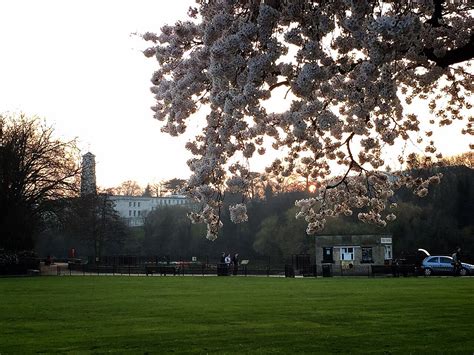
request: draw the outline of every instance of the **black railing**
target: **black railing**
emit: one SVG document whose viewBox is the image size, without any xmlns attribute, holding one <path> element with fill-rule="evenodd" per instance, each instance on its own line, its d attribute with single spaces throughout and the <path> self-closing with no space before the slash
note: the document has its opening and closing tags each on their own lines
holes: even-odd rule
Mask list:
<svg viewBox="0 0 474 355">
<path fill-rule="evenodd" d="M 299 255 L 283 260 L 271 259 L 267 257 L 256 260 L 245 260 L 236 267 L 232 264 L 221 263 L 206 257 L 193 258 L 194 261 L 170 261 L 174 260 L 183 260 L 183 258 L 172 258 L 168 256 L 108 256 L 99 258 L 56 260 L 50 265 L 43 261 L 40 268 L 40 275 L 119 275 L 162 276 L 254 276 L 305 277 L 362 276 L 368 277 L 383 276 L 415 276 L 419 274 L 418 270 L 412 265 L 395 265 L 351 264 L 323 263 L 317 265 L 306 255 Z"/>
</svg>

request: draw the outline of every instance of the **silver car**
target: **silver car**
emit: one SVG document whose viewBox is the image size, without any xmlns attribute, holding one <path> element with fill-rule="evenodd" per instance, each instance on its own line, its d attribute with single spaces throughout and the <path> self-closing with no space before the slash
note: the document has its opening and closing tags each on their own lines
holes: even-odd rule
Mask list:
<svg viewBox="0 0 474 355">
<path fill-rule="evenodd" d="M 443 274 L 453 274 L 454 266 L 453 258 L 449 256 L 427 256 L 422 262 L 421 267 L 425 276 L 430 276 L 434 274 L 442 275 Z M 474 275 L 474 265 L 469 264 L 465 263 L 461 263 L 461 267 L 459 273 L 462 276 L 470 275 Z"/>
</svg>

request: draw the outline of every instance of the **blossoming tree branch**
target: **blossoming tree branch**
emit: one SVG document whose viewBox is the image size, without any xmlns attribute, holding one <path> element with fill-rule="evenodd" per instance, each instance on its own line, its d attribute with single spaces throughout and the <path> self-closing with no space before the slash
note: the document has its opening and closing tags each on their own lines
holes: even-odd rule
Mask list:
<svg viewBox="0 0 474 355">
<path fill-rule="evenodd" d="M 187 162 L 193 174 L 188 183 L 188 192 L 204 206 L 201 212 L 189 215 L 194 222 L 205 222 L 208 227 L 207 238 L 214 240 L 219 233 L 223 190 L 245 193 L 249 187 L 249 167 L 244 163 L 234 163 L 265 153 L 270 141 L 273 148 L 284 152 L 285 156 L 273 162 L 266 171 L 283 177 L 301 171 L 322 185 L 315 197 L 295 202 L 300 210 L 296 217 L 307 220 L 309 236 L 322 230 L 328 217 L 357 213 L 361 221 L 382 226 L 397 217 L 389 209 L 395 206 L 391 199 L 396 189 L 407 187 L 421 197 L 426 195 L 431 184 L 440 182 L 440 175 L 434 175 L 426 179 L 416 178 L 405 172 L 384 173 L 383 148 L 420 134 L 421 121 L 427 121 L 435 127 L 443 127 L 457 120 L 465 120 L 462 133 L 472 135 L 472 108 L 474 40 L 474 3 L 469 1 L 420 0 L 416 1 L 393 1 L 339 0 L 331 1 L 273 0 L 267 1 L 199 0 L 196 8 L 190 8 L 187 20 L 162 28 L 160 34 L 146 33 L 142 37 L 152 44 L 143 54 L 158 61 L 158 70 L 153 74 L 151 90 L 155 96 L 155 118 L 163 122 L 162 131 L 174 136 L 182 134 L 200 107 L 210 107 L 204 128 L 187 147 L 195 157 Z M 288 105 L 285 111 L 275 112 L 268 108 L 271 97 L 282 88 Z M 247 221 L 246 208 L 243 202 L 229 207 L 233 222 Z M 421 132 L 425 154 L 440 156 L 431 137 L 432 131 Z M 407 109 L 416 100 L 426 105 L 428 114 L 421 117 Z M 331 173 L 331 165 L 335 163 L 345 168 L 339 177 Z M 415 158 L 412 154 L 401 153 L 398 159 L 403 165 Z"/>
</svg>

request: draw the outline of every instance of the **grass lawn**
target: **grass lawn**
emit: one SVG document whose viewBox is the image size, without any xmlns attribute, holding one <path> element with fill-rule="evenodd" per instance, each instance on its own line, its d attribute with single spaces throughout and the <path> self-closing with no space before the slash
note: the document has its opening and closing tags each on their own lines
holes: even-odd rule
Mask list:
<svg viewBox="0 0 474 355">
<path fill-rule="evenodd" d="M 295 279 L 252 277 L 147 277 L 66 276 L 62 277 L 0 278 L 0 354 L 19 353 L 98 353 L 112 352 L 141 354 L 146 353 L 339 353 L 461 353 L 472 354 L 474 350 L 474 278 L 341 278 Z"/>
</svg>

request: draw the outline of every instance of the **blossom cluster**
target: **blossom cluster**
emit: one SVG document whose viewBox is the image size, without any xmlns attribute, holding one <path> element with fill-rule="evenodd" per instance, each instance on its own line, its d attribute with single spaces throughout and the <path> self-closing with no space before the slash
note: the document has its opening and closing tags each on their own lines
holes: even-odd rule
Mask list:
<svg viewBox="0 0 474 355">
<path fill-rule="evenodd" d="M 393 213 L 385 214 L 395 190 L 401 186 L 411 188 L 416 195 L 422 197 L 428 193 L 428 185 L 435 183 L 437 178 L 420 181 L 408 175 L 389 176 L 380 172 L 388 165 L 383 156 L 384 147 L 418 138 L 426 155 L 434 157 L 439 154 L 433 137 L 420 131 L 422 120 L 434 125 L 445 126 L 474 115 L 470 98 L 474 88 L 472 71 L 466 49 L 472 48 L 473 5 L 441 2 L 441 13 L 432 0 L 409 2 L 373 2 L 366 0 L 307 3 L 303 1 L 239 2 L 231 0 L 217 0 L 210 2 L 198 2 L 198 7 L 190 9 L 190 20 L 162 27 L 160 34 L 147 33 L 142 36 L 151 45 L 143 54 L 157 61 L 158 67 L 151 79 L 155 103 L 152 109 L 157 120 L 162 121 L 162 131 L 174 136 L 185 133 L 199 107 L 206 106 L 210 109 L 203 130 L 185 147 L 195 156 L 187 162 L 192 174 L 188 184 L 190 194 L 204 205 L 203 211 L 191 218 L 208 224 L 208 238 L 215 239 L 220 223 L 219 212 L 223 189 L 242 192 L 250 188 L 248 172 L 230 168 L 230 162 L 239 157 L 246 160 L 268 151 L 265 141 L 271 140 L 273 148 L 286 153 L 267 168 L 267 172 L 284 179 L 296 172 L 323 185 L 314 201 L 302 203 L 299 216 L 307 221 L 309 235 L 324 229 L 326 217 L 356 213 L 361 221 L 382 226 L 396 218 Z M 286 89 L 287 110 L 274 112 L 267 103 L 281 86 Z M 429 117 L 422 117 L 410 106 L 422 101 L 430 111 Z M 346 169 L 344 176 L 334 177 L 331 167 L 332 162 Z M 234 220 L 245 220 L 242 207 L 232 206 Z M 409 165 L 411 158 L 401 153 L 400 166 Z M 463 130 L 465 134 L 474 134 L 471 119 Z"/>
<path fill-rule="evenodd" d="M 207 226 L 207 233 L 206 238 L 212 241 L 217 240 L 219 230 L 223 225 L 218 215 L 212 207 L 206 206 L 202 212 L 198 213 L 194 212 L 190 212 L 188 215 L 192 223 L 205 223 Z"/>
<path fill-rule="evenodd" d="M 246 205 L 244 204 L 237 204 L 229 207 L 231 221 L 235 223 L 239 223 L 244 222 L 248 220 Z"/>
</svg>

